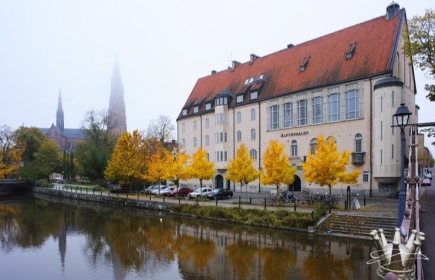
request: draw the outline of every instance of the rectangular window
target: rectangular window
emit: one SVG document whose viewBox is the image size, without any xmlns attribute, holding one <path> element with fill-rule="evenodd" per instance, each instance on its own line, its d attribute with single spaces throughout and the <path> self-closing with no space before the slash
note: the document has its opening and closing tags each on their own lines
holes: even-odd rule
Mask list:
<svg viewBox="0 0 435 280">
<path fill-rule="evenodd" d="M 251 111 L 251 120 L 255 120 L 256 118 L 256 110 L 255 109 L 251 109 L 250 113 Z"/>
<path fill-rule="evenodd" d="M 395 131 L 394 124 L 395 126 L 395 117 L 393 114 L 392 119 L 392 135 L 394 135 Z"/>
<path fill-rule="evenodd" d="M 359 117 L 359 108 L 358 91 L 356 90 L 351 90 L 346 93 L 346 119 L 355 119 Z"/>
<path fill-rule="evenodd" d="M 307 124 L 307 100 L 300 100 L 297 102 L 298 110 L 298 126 L 308 125 Z"/>
<path fill-rule="evenodd" d="M 274 105 L 270 107 L 270 122 L 271 120 L 270 127 L 272 129 L 278 129 L 279 127 L 279 109 L 278 105 Z"/>
<path fill-rule="evenodd" d="M 368 183 L 369 181 L 369 174 L 365 174 L 367 173 L 363 174 L 363 181 L 364 183 Z"/>
<path fill-rule="evenodd" d="M 340 119 L 340 95 L 337 93 L 333 94 L 332 94 L 329 96 L 328 117 L 329 122 L 333 122 L 341 120 Z"/>
<path fill-rule="evenodd" d="M 380 111 L 383 112 L 383 98 L 381 95 L 380 102 Z"/>
<path fill-rule="evenodd" d="M 395 94 L 393 90 L 392 92 L 392 104 L 393 108 L 395 105 Z"/>
<path fill-rule="evenodd" d="M 211 110 L 211 103 L 206 103 L 205 108 L 205 110 Z"/>
<path fill-rule="evenodd" d="M 195 106 L 193 109 L 193 113 L 198 113 L 199 109 L 199 106 Z"/>
<path fill-rule="evenodd" d="M 292 103 L 288 102 L 283 105 L 284 115 L 284 127 L 287 128 L 292 127 L 293 125 L 293 110 Z"/>
<path fill-rule="evenodd" d="M 243 101 L 243 95 L 237 95 L 236 99 L 236 103 L 242 103 Z"/>
<path fill-rule="evenodd" d="M 323 123 L 323 101 L 322 97 L 316 97 L 314 98 L 313 99 L 313 124 L 316 124 Z"/>
<path fill-rule="evenodd" d="M 381 150 L 380 153 L 380 164 L 383 164 L 383 150 Z"/>
<path fill-rule="evenodd" d="M 251 92 L 250 95 L 250 100 L 254 100 L 258 99 L 258 91 L 253 91 L 255 92 Z"/>
<path fill-rule="evenodd" d="M 383 121 L 381 121 L 380 126 L 380 139 L 383 140 Z"/>
<path fill-rule="evenodd" d="M 392 145 L 392 159 L 394 159 L 394 154 L 395 156 L 394 150 L 395 148 L 393 143 Z"/>
<path fill-rule="evenodd" d="M 183 117 L 184 116 L 187 115 L 187 109 L 183 109 L 182 112 Z"/>
</svg>

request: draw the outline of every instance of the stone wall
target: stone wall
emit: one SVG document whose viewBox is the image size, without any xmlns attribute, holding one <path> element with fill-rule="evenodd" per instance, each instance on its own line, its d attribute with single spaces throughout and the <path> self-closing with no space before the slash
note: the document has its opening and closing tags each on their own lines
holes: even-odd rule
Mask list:
<svg viewBox="0 0 435 280">
<path fill-rule="evenodd" d="M 55 200 L 59 202 L 63 202 L 63 200 L 76 200 L 85 201 L 93 203 L 99 203 L 104 205 L 120 207 L 139 208 L 161 211 L 169 212 L 171 209 L 171 203 L 167 203 L 159 201 L 155 201 L 134 199 L 129 199 L 97 194 L 78 193 L 47 188 L 34 187 L 33 190 L 35 194 L 44 194 L 49 195 Z"/>
</svg>

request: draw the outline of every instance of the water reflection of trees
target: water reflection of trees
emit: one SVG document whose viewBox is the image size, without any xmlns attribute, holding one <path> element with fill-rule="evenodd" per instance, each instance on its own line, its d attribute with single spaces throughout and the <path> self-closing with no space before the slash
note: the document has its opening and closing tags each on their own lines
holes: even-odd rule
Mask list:
<svg viewBox="0 0 435 280">
<path fill-rule="evenodd" d="M 264 279 L 287 279 L 295 277 L 294 272 L 307 279 L 346 279 L 357 270 L 355 257 L 345 253 L 340 255 L 337 251 L 345 243 L 333 242 L 337 248 L 331 248 L 331 242 L 301 234 L 275 230 L 259 229 L 242 225 L 211 222 L 203 219 L 187 219 L 171 216 L 157 216 L 155 212 L 145 216 L 129 213 L 125 210 L 103 210 L 64 206 L 40 202 L 36 204 L 10 205 L 0 207 L 0 230 L 4 236 L 1 241 L 3 248 L 12 248 L 17 245 L 24 247 L 41 245 L 49 236 L 57 237 L 63 233 L 78 232 L 86 236 L 86 244 L 81 248 L 90 263 L 97 265 L 101 262 L 114 265 L 119 264 L 123 270 L 148 271 L 178 260 L 181 273 L 200 274 L 212 278 L 219 274 L 236 279 L 250 279 L 254 277 Z"/>
</svg>

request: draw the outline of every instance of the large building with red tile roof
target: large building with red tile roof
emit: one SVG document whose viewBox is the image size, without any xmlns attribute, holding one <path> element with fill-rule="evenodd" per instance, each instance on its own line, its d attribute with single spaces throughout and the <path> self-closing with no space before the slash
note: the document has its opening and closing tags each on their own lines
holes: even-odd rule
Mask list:
<svg viewBox="0 0 435 280">
<path fill-rule="evenodd" d="M 248 61 L 241 63 L 233 60 L 232 66 L 222 71 L 212 71 L 210 75 L 199 78 L 186 101 L 177 119 L 177 134 L 180 147 L 190 154 L 201 148 L 206 150 L 210 161 L 214 161 L 216 168 L 214 178 L 204 184 L 219 188 L 235 188 L 234 184 L 225 179 L 228 163 L 234 158 L 241 142 L 247 145 L 258 169 L 262 169 L 262 155 L 271 140 L 278 140 L 285 145 L 291 164 L 298 168 L 294 183 L 286 188 L 297 191 L 305 189 L 319 190 L 321 186 L 304 181 L 301 165 L 309 152 L 315 153 L 317 135 L 322 134 L 335 139 L 339 150 L 352 151 L 351 163 L 347 169 L 362 171 L 357 184 L 351 186 L 352 191 L 364 195 L 396 196 L 401 175 L 400 164 L 401 147 L 399 128 L 394 127 L 393 115 L 402 103 L 413 110 L 411 122 L 418 123 L 418 107 L 415 103 L 416 90 L 412 60 L 403 55 L 404 31 L 407 26 L 406 11 L 393 1 L 383 14 L 378 17 L 297 45 L 289 44 L 286 48 L 264 56 L 251 54 Z M 262 186 L 258 180 L 249 184 L 247 189 L 254 192 L 266 191 L 273 186 Z M 332 187 L 334 193 L 346 191 L 347 186 L 337 185 Z M 199 186 L 199 181 L 192 179 L 183 183 L 194 187 Z"/>
</svg>

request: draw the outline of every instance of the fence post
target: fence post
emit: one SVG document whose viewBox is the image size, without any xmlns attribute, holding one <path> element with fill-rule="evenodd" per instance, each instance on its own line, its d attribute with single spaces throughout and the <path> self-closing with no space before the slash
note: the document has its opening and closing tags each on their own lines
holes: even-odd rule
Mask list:
<svg viewBox="0 0 435 280">
<path fill-rule="evenodd" d="M 364 206 L 366 206 L 366 197 L 364 193 Z"/>
<path fill-rule="evenodd" d="M 252 197 L 250 197 L 250 199 L 249 204 L 252 205 Z"/>
<path fill-rule="evenodd" d="M 267 202 L 266 198 L 264 198 L 264 209 L 266 209 L 266 202 Z"/>
<path fill-rule="evenodd" d="M 216 206 L 218 206 L 218 198 L 216 197 L 215 196 Z"/>
</svg>

